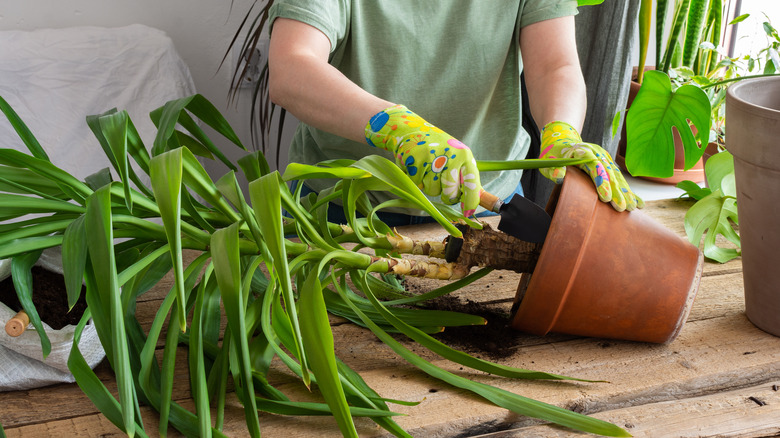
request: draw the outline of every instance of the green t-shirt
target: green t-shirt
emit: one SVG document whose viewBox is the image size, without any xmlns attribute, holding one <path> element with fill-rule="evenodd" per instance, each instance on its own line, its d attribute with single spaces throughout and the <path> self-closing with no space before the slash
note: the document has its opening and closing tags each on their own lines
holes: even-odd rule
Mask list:
<svg viewBox="0 0 780 438">
<path fill-rule="evenodd" d="M 519 29 L 532 23 L 577 13 L 576 0 L 517 0 L 511 1 L 463 0 L 276 0 L 271 10 L 271 21 L 280 16 L 306 23 L 322 31 L 331 42 L 330 63 L 363 89 L 379 97 L 395 103 L 402 104 L 470 147 L 477 160 L 513 160 L 526 158 L 530 138 L 521 125 L 520 73 L 523 67 L 518 41 Z M 386 151 L 353 141 L 301 124 L 296 131 L 289 154 L 290 161 L 311 164 L 330 159 L 359 159 L 370 154 L 380 154 L 393 159 Z M 520 171 L 481 172 L 481 181 L 486 190 L 502 198 L 509 196 L 520 181 Z M 308 180 L 307 184 L 317 192 L 328 186 L 332 181 Z M 385 200 L 381 194 L 374 194 L 375 201 Z"/>
</svg>

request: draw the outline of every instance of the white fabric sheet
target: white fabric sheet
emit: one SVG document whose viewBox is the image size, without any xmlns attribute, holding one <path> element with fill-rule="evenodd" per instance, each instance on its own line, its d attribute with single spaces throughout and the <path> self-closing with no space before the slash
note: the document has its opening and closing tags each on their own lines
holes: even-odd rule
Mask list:
<svg viewBox="0 0 780 438">
<path fill-rule="evenodd" d="M 176 51 L 170 38 L 162 31 L 142 25 L 132 25 L 118 28 L 82 27 L 28 31 L 0 31 L 0 96 L 7 100 L 28 126 L 49 155 L 53 163 L 81 179 L 110 165 L 85 121 L 86 116 L 102 113 L 112 108 L 128 111 L 147 148 L 151 148 L 155 129 L 147 114 L 169 100 L 194 94 L 195 87 L 188 68 Z M 12 148 L 26 152 L 26 148 L 4 117 L 0 115 L 0 148 Z"/>
</svg>

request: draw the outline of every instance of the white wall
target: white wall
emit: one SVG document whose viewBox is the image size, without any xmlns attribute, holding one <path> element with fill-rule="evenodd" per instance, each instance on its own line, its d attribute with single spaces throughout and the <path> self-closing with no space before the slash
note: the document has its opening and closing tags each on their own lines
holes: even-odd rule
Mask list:
<svg viewBox="0 0 780 438">
<path fill-rule="evenodd" d="M 249 144 L 249 107 L 251 96 L 248 91 L 242 91 L 238 105 L 228 103 L 227 97 L 231 73 L 232 59 L 218 71 L 219 64 L 237 28 L 253 1 L 249 0 L 109 0 L 0 0 L 0 30 L 31 30 L 41 28 L 58 28 L 87 25 L 91 26 L 116 27 L 137 23 L 157 28 L 167 33 L 184 61 L 188 64 L 198 92 L 214 103 L 223 113 L 244 142 Z M 210 174 L 220 176 L 224 169 L 217 165 L 206 164 Z M 231 157 L 242 156 L 242 152 L 226 146 L 224 150 L 232 152 Z"/>
</svg>

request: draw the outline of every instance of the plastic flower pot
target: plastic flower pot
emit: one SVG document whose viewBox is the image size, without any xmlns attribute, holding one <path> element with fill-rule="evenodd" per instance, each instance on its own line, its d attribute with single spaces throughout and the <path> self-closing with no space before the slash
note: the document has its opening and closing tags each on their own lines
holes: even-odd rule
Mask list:
<svg viewBox="0 0 780 438">
<path fill-rule="evenodd" d="M 780 278 L 775 271 L 780 261 L 780 238 L 777 222 L 780 215 L 780 157 L 778 153 L 778 140 L 780 136 L 780 77 L 768 77 L 744 80 L 728 88 L 726 100 L 728 142 L 726 147 L 734 156 L 737 199 L 742 255 L 746 314 L 750 321 L 759 328 L 776 336 L 780 336 Z"/>
<path fill-rule="evenodd" d="M 619 212 L 599 200 L 590 180 L 581 170 L 569 167 L 562 185 L 557 187 L 546 207 L 552 218 L 552 224 L 533 273 L 522 276 L 515 299 L 512 327 L 538 336 L 552 332 L 576 335 L 658 343 L 667 343 L 677 338 L 686 320 L 697 292 L 704 258 L 699 249 L 640 211 Z"/>
</svg>

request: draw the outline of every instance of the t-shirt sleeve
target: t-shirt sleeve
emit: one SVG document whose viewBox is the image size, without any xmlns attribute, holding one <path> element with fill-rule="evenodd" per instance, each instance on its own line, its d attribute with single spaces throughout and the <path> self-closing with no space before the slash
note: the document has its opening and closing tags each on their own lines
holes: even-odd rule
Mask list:
<svg viewBox="0 0 780 438">
<path fill-rule="evenodd" d="M 542 0 L 528 0 L 523 7 L 519 23 L 519 28 L 538 22 L 555 18 L 575 15 L 578 13 L 576 0 L 562 0 L 558 1 Z"/>
<path fill-rule="evenodd" d="M 345 37 L 348 27 L 349 7 L 349 0 L 276 0 L 269 13 L 269 20 L 271 27 L 276 18 L 287 18 L 299 21 L 315 27 L 326 35 L 331 45 L 331 52 L 333 52 L 339 43 Z"/>
</svg>

